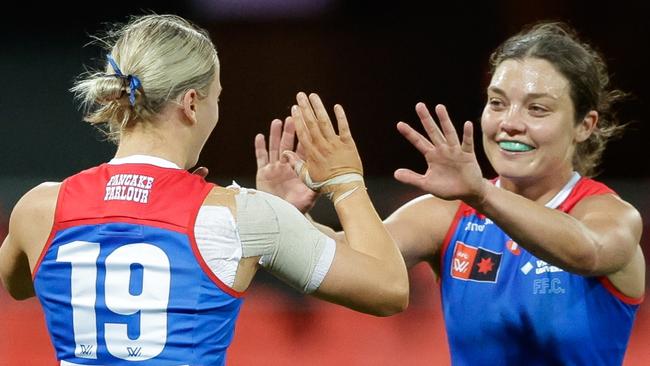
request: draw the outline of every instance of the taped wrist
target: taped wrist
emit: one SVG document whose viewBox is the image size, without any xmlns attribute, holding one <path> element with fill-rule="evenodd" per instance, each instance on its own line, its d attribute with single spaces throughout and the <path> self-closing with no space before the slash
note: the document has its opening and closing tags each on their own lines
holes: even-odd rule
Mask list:
<svg viewBox="0 0 650 366">
<path fill-rule="evenodd" d="M 326 236 L 313 226 L 295 207 L 275 196 L 259 191 L 242 189 L 236 197 L 237 213 L 237 223 L 240 239 L 242 243 L 242 257 L 249 257 L 260 256 L 260 264 L 273 275 L 303 293 L 309 293 L 315 291 L 320 285 L 328 271 L 334 258 L 336 245 L 333 239 Z"/>
<path fill-rule="evenodd" d="M 337 173 L 332 177 L 320 182 L 314 182 L 311 177 L 307 168 L 303 161 L 299 161 L 295 166 L 295 171 L 304 183 L 311 189 L 319 193 L 327 196 L 335 205 L 359 189 L 366 189 L 364 180 L 361 171 L 354 169 L 349 169 L 349 171 L 342 171 Z"/>
</svg>

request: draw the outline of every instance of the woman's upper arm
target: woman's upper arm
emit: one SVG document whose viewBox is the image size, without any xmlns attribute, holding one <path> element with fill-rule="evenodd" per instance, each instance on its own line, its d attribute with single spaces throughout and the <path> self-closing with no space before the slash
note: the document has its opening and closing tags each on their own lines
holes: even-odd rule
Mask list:
<svg viewBox="0 0 650 366">
<path fill-rule="evenodd" d="M 384 221 L 386 227 L 400 249 L 406 263 L 409 268 L 423 261 L 431 261 L 438 253 L 443 244 L 444 238 L 451 224 L 456 211 L 459 205 L 459 201 L 446 201 L 430 195 L 424 195 L 412 200 L 399 208 Z"/>
<path fill-rule="evenodd" d="M 276 197 L 260 192 L 246 196 L 248 211 L 255 200 L 255 211 L 250 213 L 257 218 L 257 224 L 248 228 L 239 227 L 244 234 L 241 239 L 257 237 L 255 246 L 260 248 L 260 242 L 264 241 L 266 249 L 256 254 L 262 255 L 261 262 L 263 267 L 272 274 L 303 293 L 311 293 L 322 299 L 348 307 L 355 310 L 377 315 L 389 315 L 403 310 L 403 302 L 395 301 L 403 296 L 404 290 L 392 276 L 390 270 L 384 261 L 354 249 L 342 241 L 336 241 L 321 232 L 294 207 Z M 240 220 L 240 225 L 244 222 L 253 222 L 253 219 Z M 259 235 L 253 235 L 250 229 L 254 229 Z M 239 217 L 244 212 L 237 212 Z M 244 207 L 242 203 L 237 209 Z M 261 237 L 262 232 L 266 234 Z"/>
<path fill-rule="evenodd" d="M 397 307 L 394 298 L 394 294 L 402 290 L 390 287 L 391 280 L 384 270 L 385 266 L 376 258 L 366 255 L 353 249 L 344 242 L 337 241 L 335 255 L 329 269 L 322 282 L 314 293 L 315 297 L 334 303 L 342 305 L 354 310 L 380 316 L 392 315 L 405 309 L 407 303 Z"/>
<path fill-rule="evenodd" d="M 606 276 L 614 287 L 624 295 L 636 299 L 643 298 L 645 291 L 645 260 L 640 246 L 640 242 L 643 226 L 642 219 L 639 213 L 633 206 L 614 195 L 609 194 L 588 197 L 579 203 L 569 213 L 583 224 L 595 245 L 592 275 Z"/>
<path fill-rule="evenodd" d="M 31 277 L 31 271 L 37 260 L 51 230 L 59 187 L 58 183 L 44 183 L 31 190 L 20 199 L 12 211 L 9 224 L 9 231 L 0 250 L 0 276 L 5 287 L 16 299 L 23 299 L 34 295 Z"/>
<path fill-rule="evenodd" d="M 31 281 L 29 262 L 25 254 L 21 249 L 18 244 L 13 238 L 11 234 L 8 234 L 0 248 L 0 278 L 5 289 L 16 299 L 24 299 L 34 295 L 33 288 Z"/>
<path fill-rule="evenodd" d="M 588 197 L 579 202 L 571 211 L 570 215 L 574 217 L 584 225 L 590 238 L 595 244 L 595 258 L 593 271 L 595 275 L 612 274 L 624 268 L 638 252 L 637 248 L 639 245 L 643 226 L 641 217 L 638 211 L 631 205 L 614 195 L 607 194 Z"/>
</svg>

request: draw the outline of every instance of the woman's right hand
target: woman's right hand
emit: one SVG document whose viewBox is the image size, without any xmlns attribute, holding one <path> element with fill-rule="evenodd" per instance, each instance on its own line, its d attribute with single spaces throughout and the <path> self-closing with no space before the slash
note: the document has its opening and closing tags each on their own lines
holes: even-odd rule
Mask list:
<svg viewBox="0 0 650 366">
<path fill-rule="evenodd" d="M 336 203 L 346 197 L 359 187 L 365 188 L 363 180 L 363 167 L 355 144 L 350 132 L 346 116 L 342 107 L 338 104 L 333 107 L 338 126 L 339 134 L 336 133 L 326 110 L 317 94 L 311 93 L 308 98 L 305 93 L 300 92 L 297 96 L 298 105 L 293 105 L 291 119 L 295 124 L 299 140 L 304 148 L 304 159 L 293 152 L 287 150 L 283 154 L 283 159 L 288 161 L 308 187 L 325 194 Z"/>
<path fill-rule="evenodd" d="M 333 106 L 338 128 L 338 135 L 318 95 L 299 93 L 297 97 L 298 105 L 292 107 L 292 119 L 295 124 L 299 140 L 303 146 L 304 157 L 300 158 L 294 152 L 283 153 L 308 186 L 326 195 L 333 201 L 336 213 L 343 229 L 345 240 L 338 240 L 334 258 L 327 274 L 315 293 L 317 297 L 363 312 L 383 316 L 391 315 L 404 310 L 408 306 L 409 291 L 408 272 L 399 249 L 378 215 L 366 191 L 362 174 L 362 164 L 349 128 L 343 108 L 339 105 Z"/>
</svg>

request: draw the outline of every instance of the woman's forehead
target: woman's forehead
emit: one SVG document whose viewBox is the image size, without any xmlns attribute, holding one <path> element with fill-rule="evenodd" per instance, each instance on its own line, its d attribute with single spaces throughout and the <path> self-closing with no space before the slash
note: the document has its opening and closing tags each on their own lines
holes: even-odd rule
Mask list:
<svg viewBox="0 0 650 366">
<path fill-rule="evenodd" d="M 569 81 L 560 73 L 559 73 L 551 63 L 543 59 L 535 58 L 526 58 L 522 59 L 509 59 L 502 62 L 496 69 L 490 83 L 488 89 L 498 90 L 508 94 L 513 93 L 521 93 L 527 95 L 546 95 L 558 99 L 569 94 Z"/>
</svg>

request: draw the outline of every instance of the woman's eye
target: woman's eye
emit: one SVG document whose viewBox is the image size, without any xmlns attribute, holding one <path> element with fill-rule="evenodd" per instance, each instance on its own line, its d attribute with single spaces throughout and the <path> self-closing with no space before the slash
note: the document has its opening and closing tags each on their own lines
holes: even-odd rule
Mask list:
<svg viewBox="0 0 650 366">
<path fill-rule="evenodd" d="M 548 112 L 548 110 L 546 107 L 538 105 L 531 105 L 529 108 L 530 111 L 535 114 L 544 114 Z"/>
<path fill-rule="evenodd" d="M 489 99 L 488 104 L 494 109 L 503 108 L 504 105 L 502 101 L 498 99 Z"/>
</svg>

